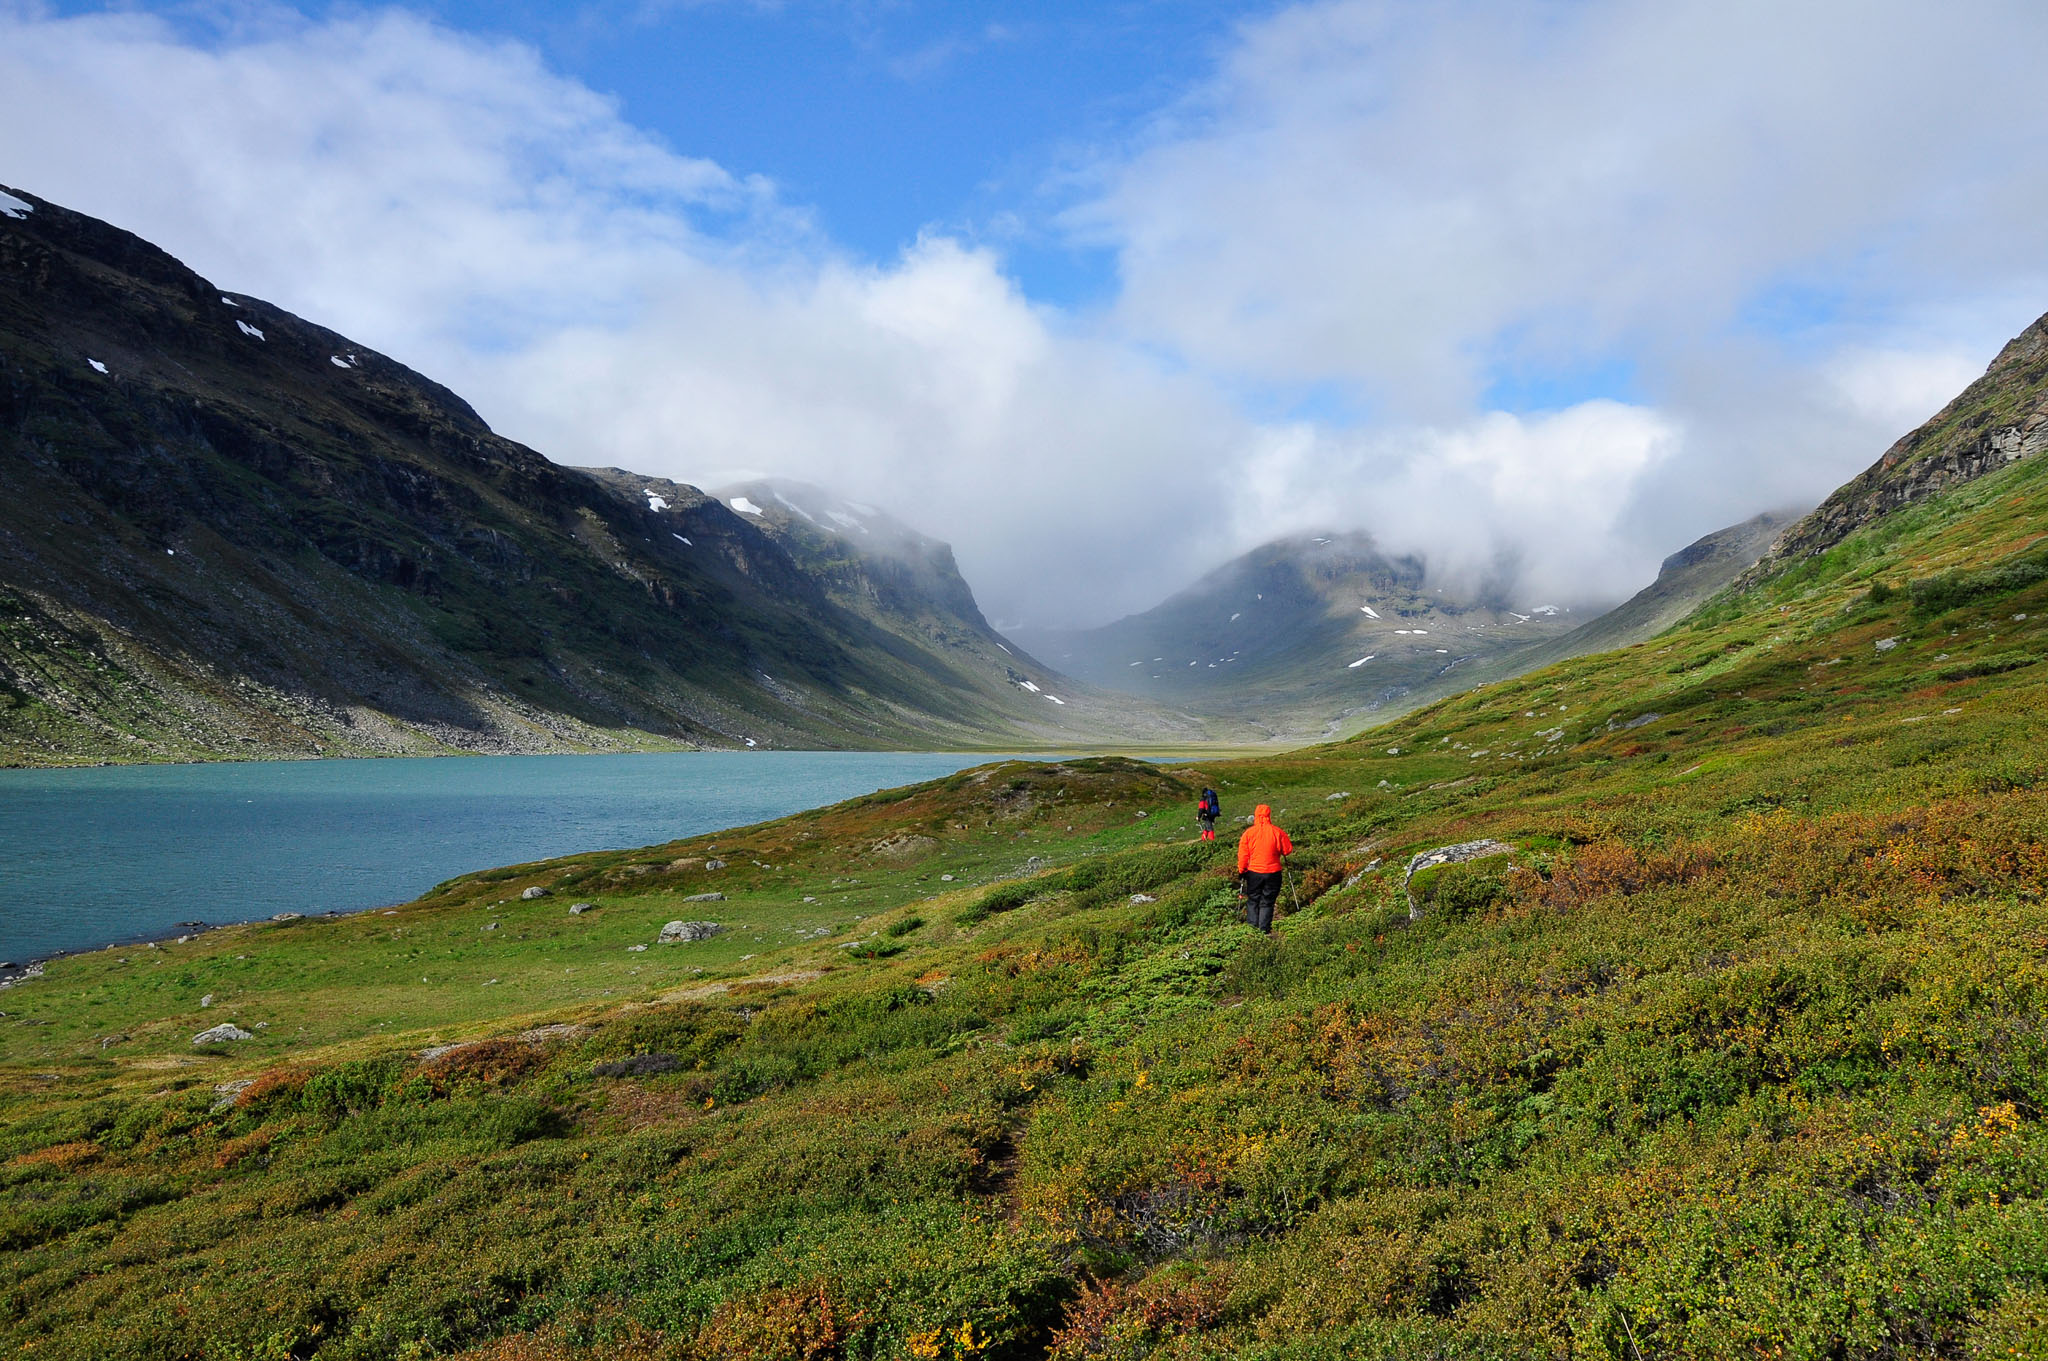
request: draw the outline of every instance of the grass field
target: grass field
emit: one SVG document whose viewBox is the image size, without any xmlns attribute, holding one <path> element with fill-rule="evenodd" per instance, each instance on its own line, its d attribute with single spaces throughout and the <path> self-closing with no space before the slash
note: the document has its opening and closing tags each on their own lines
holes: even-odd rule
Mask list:
<svg viewBox="0 0 2048 1361">
<path fill-rule="evenodd" d="M 464 877 L 391 914 L 270 924 L 66 959 L 0 997 L 0 1338 L 27 1357 L 1270 1357 L 1998 1357 L 2048 1354 L 2048 683 L 2048 464 L 2030 459 L 1896 515 L 1650 642 L 1460 695 L 1338 746 L 1163 770 L 1121 758 L 1002 764 L 749 829 Z M 1209 782 L 1233 816 L 1270 801 L 1300 846 L 1272 939 L 1237 923 L 1227 844 L 1192 841 L 1193 795 Z M 1402 881 L 1414 852 L 1488 836 L 1514 852 Z M 656 944 L 667 920 L 722 922 L 708 942 Z M 191 1036 L 226 1020 L 255 1038 L 199 1051 Z"/>
</svg>

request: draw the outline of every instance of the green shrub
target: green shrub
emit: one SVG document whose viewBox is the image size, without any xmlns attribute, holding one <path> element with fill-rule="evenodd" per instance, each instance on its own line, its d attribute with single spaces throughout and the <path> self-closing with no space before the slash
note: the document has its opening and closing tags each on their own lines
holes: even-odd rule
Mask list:
<svg viewBox="0 0 2048 1361">
<path fill-rule="evenodd" d="M 1910 588 L 1914 611 L 1924 615 L 1938 615 L 1979 600 L 2016 593 L 2048 577 L 2048 555 L 2034 555 L 2010 560 L 1977 570 L 1958 570 L 1913 582 Z"/>
<path fill-rule="evenodd" d="M 399 1073 L 399 1062 L 390 1058 L 343 1063 L 307 1079 L 301 1095 L 301 1105 L 307 1112 L 331 1123 L 355 1113 L 380 1106 L 388 1089 L 395 1086 Z"/>
<path fill-rule="evenodd" d="M 924 917 L 913 915 L 893 923 L 885 928 L 884 934 L 893 938 L 898 938 L 911 934 L 926 925 Z"/>
<path fill-rule="evenodd" d="M 1496 856 L 1484 860 L 1440 866 L 1417 873 L 1409 885 L 1410 894 L 1426 915 L 1458 920 L 1482 914 L 1510 896 L 1507 879 L 1510 863 L 1506 856 Z"/>
<path fill-rule="evenodd" d="M 2000 674 L 2037 664 L 2041 659 L 2038 654 L 2015 650 L 1994 654 L 1944 668 L 1936 673 L 1939 680 L 1951 682 Z"/>
</svg>

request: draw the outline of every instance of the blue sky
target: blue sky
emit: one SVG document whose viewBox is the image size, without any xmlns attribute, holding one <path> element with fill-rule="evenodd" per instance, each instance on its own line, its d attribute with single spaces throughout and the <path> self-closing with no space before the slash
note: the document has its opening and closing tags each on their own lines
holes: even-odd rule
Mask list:
<svg viewBox="0 0 2048 1361">
<path fill-rule="evenodd" d="M 2048 129 L 2029 102 L 2048 19 L 2036 0 L 1258 0 L 990 0 L 596 0 L 579 6 L 439 0 L 383 5 L 191 0 L 150 7 L 0 0 L 0 181 L 105 218 L 164 246 L 221 285 L 266 297 L 448 382 L 500 429 L 564 463 L 620 465 L 709 487 L 764 474 L 822 482 L 949 540 L 992 618 L 1079 623 L 1149 606 L 1229 555 L 1288 532 L 1364 528 L 1456 585 L 1518 563 L 1528 601 L 1618 599 L 1677 547 L 1761 510 L 1814 502 L 1938 407 L 2048 304 Z"/>
<path fill-rule="evenodd" d="M 677 151 L 774 180 L 787 200 L 813 209 L 818 228 L 840 246 L 876 261 L 891 259 L 930 227 L 996 243 L 1030 296 L 1063 306 L 1100 302 L 1114 287 L 1114 252 L 1075 240 L 1055 223 L 1075 191 L 1067 181 L 1096 151 L 1141 136 L 1150 120 L 1208 74 L 1238 24 L 1275 10 L 1274 0 L 789 0 L 632 0 L 580 4 L 431 0 L 406 6 L 469 34 L 513 39 L 537 49 L 552 67 L 613 98 L 628 121 L 661 137 Z M 166 3 L 125 7 L 154 10 L 202 41 L 250 24 L 248 13 L 234 6 Z M 367 6 L 298 3 L 294 9 L 313 19 L 361 12 Z M 57 11 L 88 14 L 115 7 L 67 0 Z"/>
</svg>

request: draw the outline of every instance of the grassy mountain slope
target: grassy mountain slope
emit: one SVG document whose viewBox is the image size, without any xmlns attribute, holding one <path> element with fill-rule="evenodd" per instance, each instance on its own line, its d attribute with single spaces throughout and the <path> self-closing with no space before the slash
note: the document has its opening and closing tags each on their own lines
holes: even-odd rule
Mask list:
<svg viewBox="0 0 2048 1361">
<path fill-rule="evenodd" d="M 253 298 L 222 293 L 153 246 L 113 227 L 19 193 L 32 208 L 0 216 L 0 761 L 23 763 L 251 755 L 580 750 L 652 745 L 950 746 L 1110 737 L 1077 712 L 1055 723 L 1021 700 L 990 707 L 990 688 L 870 617 L 842 607 L 772 539 L 713 499 L 669 483 L 667 498 L 645 496 L 646 483 L 567 470 L 495 434 L 456 396 L 405 367 Z"/>
<path fill-rule="evenodd" d="M 1786 512 L 1767 512 L 1704 536 L 1664 560 L 1655 581 L 1624 603 L 1584 623 L 1563 636 L 1533 645 L 1504 659 L 1514 675 L 1572 657 L 1608 651 L 1652 638 L 1675 625 L 1760 561 L 1797 516 Z"/>
<path fill-rule="evenodd" d="M 710 838 L 469 875 L 391 914 L 271 924 L 65 960 L 5 992 L 0 1038 L 0 1334 L 23 1356 L 570 1357 L 2007 1357 L 2048 1349 L 2048 570 L 2048 461 L 2027 456 L 1867 523 L 1820 555 L 1781 565 L 1654 640 L 1454 696 L 1348 743 L 1179 771 L 1114 760 L 997 766 Z M 1277 934 L 1259 939 L 1236 921 L 1225 847 L 1189 841 L 1192 789 L 1275 803 L 1299 846 Z M 1414 853 L 1491 836 L 1513 852 L 1403 880 Z M 669 918 L 718 918 L 725 932 L 695 944 L 653 944 Z M 254 1038 L 196 1050 L 193 1032 L 233 1019 Z"/>
<path fill-rule="evenodd" d="M 1830 495 L 1818 508 L 1789 528 L 1745 581 L 1781 571 L 1785 564 L 1819 556 L 1861 527 L 1891 513 L 2048 447 L 2048 318 L 2044 316 L 2008 343 L 1981 376 L 1928 421 L 1902 437 L 1873 465 Z"/>
<path fill-rule="evenodd" d="M 1363 534 L 1339 534 L 1278 539 L 1222 566 L 1188 589 L 1148 611 L 1091 630 L 1030 630 L 1014 635 L 1040 655 L 1084 680 L 1198 712 L 1234 715 L 1296 740 L 1325 737 L 1471 684 L 1495 658 L 1569 630 L 1571 613 L 1542 605 L 1518 613 L 1500 605 L 1454 600 L 1425 585 L 1420 561 L 1388 558 Z"/>
</svg>

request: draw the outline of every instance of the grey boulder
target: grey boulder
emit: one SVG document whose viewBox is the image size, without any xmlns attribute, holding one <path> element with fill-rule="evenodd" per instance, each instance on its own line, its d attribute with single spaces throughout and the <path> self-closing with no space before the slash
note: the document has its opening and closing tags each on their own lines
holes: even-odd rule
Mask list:
<svg viewBox="0 0 2048 1361">
<path fill-rule="evenodd" d="M 1403 880 L 1409 903 L 1411 920 L 1419 920 L 1423 911 L 1408 887 L 1418 873 L 1446 864 L 1465 863 L 1512 853 L 1515 849 L 1512 845 L 1493 839 L 1483 839 L 1439 847 L 1415 854 L 1408 863 Z"/>
<path fill-rule="evenodd" d="M 230 1022 L 213 1027 L 195 1036 L 191 1042 L 196 1046 L 254 1039 L 253 1033 L 242 1029 Z"/>
<path fill-rule="evenodd" d="M 720 923 L 706 921 L 688 922 L 678 920 L 667 923 L 660 931 L 658 943 L 684 943 L 706 940 L 720 933 L 724 929 Z"/>
</svg>

